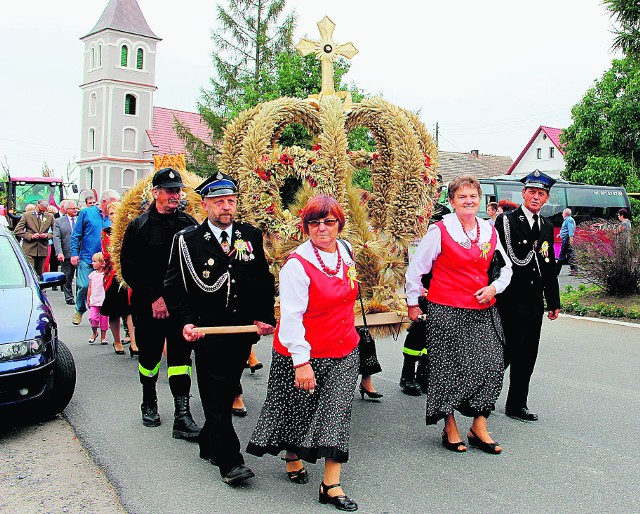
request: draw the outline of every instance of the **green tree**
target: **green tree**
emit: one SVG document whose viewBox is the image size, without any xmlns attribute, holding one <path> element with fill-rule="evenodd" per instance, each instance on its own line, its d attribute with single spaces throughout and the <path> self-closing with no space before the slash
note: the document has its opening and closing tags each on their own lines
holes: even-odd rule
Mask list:
<svg viewBox="0 0 640 514">
<path fill-rule="evenodd" d="M 630 178 L 634 176 L 640 151 L 640 65 L 629 57 L 613 61 L 612 67 L 586 93 L 580 103 L 576 104 L 572 110 L 572 123 L 561 135 L 562 142 L 565 146 L 565 156 L 566 168 L 564 178 L 593 184 L 625 186 Z"/>
<path fill-rule="evenodd" d="M 611 14 L 611 17 L 614 21 L 616 25 L 612 32 L 614 33 L 615 37 L 612 47 L 613 50 L 621 50 L 628 56 L 636 58 L 640 57 L 640 3 L 636 0 L 603 0 L 603 4 Z"/>
<path fill-rule="evenodd" d="M 293 45 L 292 40 L 296 19 L 295 13 L 292 12 L 280 19 L 285 9 L 286 0 L 229 0 L 227 9 L 218 4 L 217 9 L 217 17 L 222 29 L 211 32 L 214 46 L 213 60 L 215 75 L 211 80 L 212 89 L 204 94 L 205 104 L 221 117 L 227 116 L 228 112 L 235 110 L 236 104 L 243 101 L 246 85 L 250 84 L 259 96 L 263 94 L 269 77 L 277 67 L 276 58 L 281 51 L 292 49 Z"/>
</svg>

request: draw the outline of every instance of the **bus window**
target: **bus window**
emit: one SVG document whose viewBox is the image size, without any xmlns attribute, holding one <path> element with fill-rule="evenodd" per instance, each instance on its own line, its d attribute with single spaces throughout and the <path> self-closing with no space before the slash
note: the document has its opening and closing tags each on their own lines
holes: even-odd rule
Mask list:
<svg viewBox="0 0 640 514">
<path fill-rule="evenodd" d="M 602 189 L 594 188 L 581 188 L 567 187 L 567 201 L 568 205 L 572 210 L 572 214 L 577 224 L 595 219 L 614 219 L 619 208 L 628 208 L 626 200 L 621 190 Z"/>
<path fill-rule="evenodd" d="M 553 222 L 554 226 L 558 225 L 561 226 L 563 221 L 562 212 L 567 205 L 566 200 L 565 188 L 561 187 L 554 187 L 551 188 L 549 200 L 547 202 L 543 207 L 541 211 L 542 216 L 549 218 Z"/>
</svg>

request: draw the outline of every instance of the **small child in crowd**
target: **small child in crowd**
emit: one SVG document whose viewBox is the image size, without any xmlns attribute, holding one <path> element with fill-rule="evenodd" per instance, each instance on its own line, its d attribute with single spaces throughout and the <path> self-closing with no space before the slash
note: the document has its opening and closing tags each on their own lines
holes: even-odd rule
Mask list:
<svg viewBox="0 0 640 514">
<path fill-rule="evenodd" d="M 93 334 L 88 343 L 94 343 L 98 336 L 98 327 L 101 331 L 101 344 L 107 345 L 107 331 L 109 327 L 109 317 L 101 314 L 101 307 L 105 298 L 104 279 L 104 260 L 102 252 L 97 252 L 92 257 L 92 266 L 94 271 L 89 274 L 89 284 L 87 294 L 87 304 L 89 308 L 89 318 Z"/>
</svg>

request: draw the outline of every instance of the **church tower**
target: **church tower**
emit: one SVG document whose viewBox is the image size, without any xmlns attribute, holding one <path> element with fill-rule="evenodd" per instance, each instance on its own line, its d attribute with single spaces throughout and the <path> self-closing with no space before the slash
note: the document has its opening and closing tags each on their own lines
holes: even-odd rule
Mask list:
<svg viewBox="0 0 640 514">
<path fill-rule="evenodd" d="M 84 42 L 83 103 L 80 169 L 80 189 L 94 188 L 99 192 L 107 188 L 122 192 L 130 188 L 139 180 L 153 171 L 153 150 L 147 131 L 153 127 L 153 94 L 156 89 L 155 78 L 156 44 L 161 40 L 150 29 L 136 0 L 110 0 L 100 18 L 92 30 L 80 40 Z"/>
</svg>

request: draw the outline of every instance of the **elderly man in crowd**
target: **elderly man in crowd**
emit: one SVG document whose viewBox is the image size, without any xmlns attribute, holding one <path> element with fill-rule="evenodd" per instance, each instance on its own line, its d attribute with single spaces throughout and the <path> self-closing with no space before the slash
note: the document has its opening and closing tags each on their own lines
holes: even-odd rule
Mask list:
<svg viewBox="0 0 640 514">
<path fill-rule="evenodd" d="M 48 201 L 39 199 L 33 212 L 25 212 L 15 228 L 15 235 L 23 239 L 22 245 L 25 255 L 39 277 L 41 277 L 48 252 L 49 239 L 53 237 L 50 230 L 54 223 L 54 219 L 53 215 L 47 212 Z"/>
<path fill-rule="evenodd" d="M 56 219 L 53 227 L 53 243 L 57 261 L 60 263 L 61 270 L 65 275 L 66 281 L 63 287 L 63 291 L 66 303 L 70 305 L 75 304 L 72 287 L 74 277 L 76 273 L 76 268 L 71 262 L 71 237 L 77 220 L 78 212 L 77 204 L 75 200 L 66 200 L 61 205 L 61 211 L 64 215 Z"/>
</svg>

